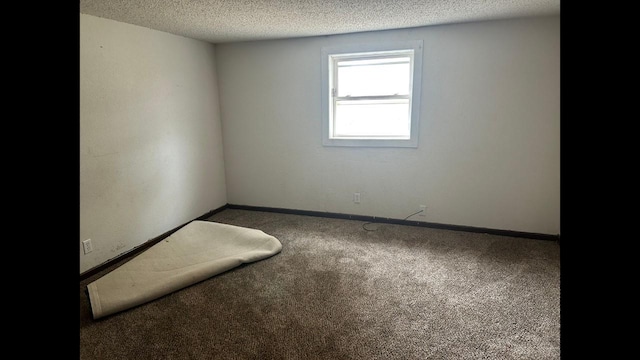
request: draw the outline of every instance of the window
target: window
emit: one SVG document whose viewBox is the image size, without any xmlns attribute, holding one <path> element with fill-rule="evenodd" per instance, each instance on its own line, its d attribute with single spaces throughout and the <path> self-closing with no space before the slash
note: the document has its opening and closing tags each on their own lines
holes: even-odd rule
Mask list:
<svg viewBox="0 0 640 360">
<path fill-rule="evenodd" d="M 422 40 L 414 41 L 332 47 L 322 48 L 322 93 L 323 145 L 332 146 L 413 147 L 417 147 L 420 106 L 422 46 Z"/>
</svg>

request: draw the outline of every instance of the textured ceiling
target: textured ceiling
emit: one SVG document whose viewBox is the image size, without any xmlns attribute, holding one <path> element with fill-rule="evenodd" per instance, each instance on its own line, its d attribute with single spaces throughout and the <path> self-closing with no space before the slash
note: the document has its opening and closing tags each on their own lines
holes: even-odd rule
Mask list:
<svg viewBox="0 0 640 360">
<path fill-rule="evenodd" d="M 560 0 L 105 0 L 80 0 L 80 13 L 106 18 L 214 43 L 337 34 L 485 20 L 560 14 Z"/>
</svg>

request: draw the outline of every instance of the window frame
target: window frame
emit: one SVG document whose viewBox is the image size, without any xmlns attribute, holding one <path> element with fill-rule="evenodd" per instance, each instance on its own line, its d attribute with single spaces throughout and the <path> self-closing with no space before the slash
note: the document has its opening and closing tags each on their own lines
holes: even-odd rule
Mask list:
<svg viewBox="0 0 640 360">
<path fill-rule="evenodd" d="M 407 41 L 384 42 L 374 43 L 350 44 L 322 47 L 322 142 L 324 146 L 378 147 L 418 147 L 422 73 L 422 56 L 423 40 L 411 40 Z M 390 57 L 407 56 L 407 51 L 412 51 L 410 63 L 410 90 L 409 94 L 410 110 L 410 134 L 408 140 L 390 136 L 385 138 L 377 137 L 332 137 L 334 104 L 337 98 L 333 96 L 334 86 L 337 76 L 334 71 L 334 66 L 340 58 L 353 59 L 360 57 L 364 59 L 374 57 L 378 58 L 386 55 Z"/>
</svg>

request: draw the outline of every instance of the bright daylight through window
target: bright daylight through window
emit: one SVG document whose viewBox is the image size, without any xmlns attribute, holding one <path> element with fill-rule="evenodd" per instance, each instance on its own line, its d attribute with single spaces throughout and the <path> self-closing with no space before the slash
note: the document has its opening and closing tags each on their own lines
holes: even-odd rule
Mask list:
<svg viewBox="0 0 640 360">
<path fill-rule="evenodd" d="M 419 119 L 421 74 L 422 41 L 410 41 L 405 42 L 378 44 L 370 44 L 324 48 L 322 52 L 323 64 L 323 144 L 330 146 L 368 146 L 417 147 L 417 140 Z"/>
</svg>

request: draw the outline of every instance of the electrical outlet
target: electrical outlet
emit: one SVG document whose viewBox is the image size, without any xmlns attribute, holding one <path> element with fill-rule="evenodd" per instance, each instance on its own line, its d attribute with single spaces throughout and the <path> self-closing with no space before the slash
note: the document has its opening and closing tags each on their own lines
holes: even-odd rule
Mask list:
<svg viewBox="0 0 640 360">
<path fill-rule="evenodd" d="M 422 216 L 426 216 L 426 212 L 427 206 L 425 205 L 421 205 L 420 204 L 419 209 L 421 212 L 417 215 Z"/>
<path fill-rule="evenodd" d="M 354 193 L 353 200 L 354 203 L 359 204 L 361 200 L 361 197 L 359 192 L 355 192 L 357 193 Z"/>
<path fill-rule="evenodd" d="M 93 249 L 91 239 L 87 239 L 82 242 L 83 246 L 84 254 L 88 254 L 88 253 L 92 252 Z"/>
</svg>

